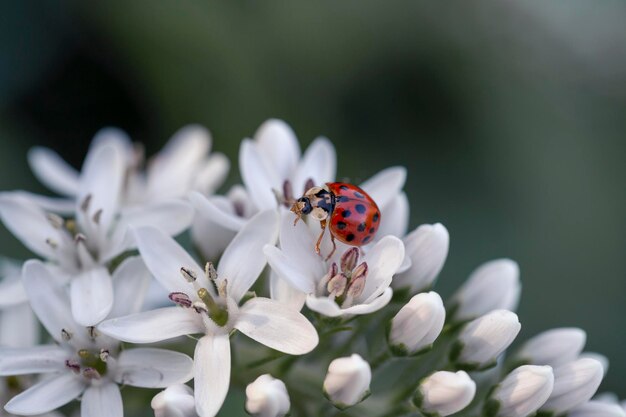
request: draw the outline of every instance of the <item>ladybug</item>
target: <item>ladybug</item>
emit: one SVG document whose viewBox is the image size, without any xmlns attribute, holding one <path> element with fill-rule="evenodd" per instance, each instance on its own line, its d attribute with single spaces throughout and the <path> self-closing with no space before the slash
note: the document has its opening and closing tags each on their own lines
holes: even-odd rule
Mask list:
<svg viewBox="0 0 626 417">
<path fill-rule="evenodd" d="M 329 228 L 333 249 L 326 259 L 330 258 L 336 249 L 335 239 L 352 246 L 362 246 L 372 241 L 379 227 L 381 219 L 380 211 L 375 201 L 361 188 L 349 183 L 334 182 L 326 183 L 324 187 L 312 187 L 300 198 L 296 200 L 290 210 L 296 214 L 294 225 L 301 219 L 302 215 L 309 215 L 316 220 L 320 221 L 322 231 L 315 246 L 316 253 L 320 254 L 320 246 L 325 230 Z"/>
</svg>

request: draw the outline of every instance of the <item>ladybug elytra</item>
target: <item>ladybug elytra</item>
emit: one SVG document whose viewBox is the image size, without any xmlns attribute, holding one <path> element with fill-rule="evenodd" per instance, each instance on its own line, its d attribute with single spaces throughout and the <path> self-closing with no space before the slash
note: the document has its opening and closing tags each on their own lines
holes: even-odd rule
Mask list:
<svg viewBox="0 0 626 417">
<path fill-rule="evenodd" d="M 316 220 L 320 221 L 322 231 L 315 246 L 316 253 L 320 254 L 320 246 L 325 230 L 329 228 L 333 248 L 327 259 L 331 257 L 336 248 L 335 239 L 352 246 L 362 246 L 372 241 L 380 225 L 381 215 L 376 202 L 362 189 L 352 184 L 338 182 L 328 183 L 323 187 L 312 187 L 292 205 L 291 210 L 297 215 L 294 224 L 301 219 L 302 215 L 309 215 Z"/>
</svg>

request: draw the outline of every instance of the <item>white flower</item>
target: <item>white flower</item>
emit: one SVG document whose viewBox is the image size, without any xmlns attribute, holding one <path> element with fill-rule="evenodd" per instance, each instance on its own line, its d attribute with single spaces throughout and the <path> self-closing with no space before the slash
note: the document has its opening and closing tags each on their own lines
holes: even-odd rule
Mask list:
<svg viewBox="0 0 626 417">
<path fill-rule="evenodd" d="M 551 411 L 557 415 L 579 406 L 589 400 L 594 394 L 602 381 L 603 375 L 603 370 L 602 365 L 599 361 L 588 358 L 583 358 L 560 366 L 554 369 L 554 373 L 555 379 L 554 388 L 550 397 L 540 409 L 544 411 Z"/>
<path fill-rule="evenodd" d="M 452 351 L 459 356 L 451 358 L 461 365 L 470 369 L 479 369 L 489 365 L 494 362 L 499 355 L 511 344 L 521 329 L 520 323 L 516 314 L 506 310 L 495 310 L 466 324 L 459 336 L 458 341 L 458 346 Z"/>
<path fill-rule="evenodd" d="M 476 385 L 465 371 L 454 372 L 442 371 L 438 371 L 425 378 L 420 384 L 415 397 L 416 406 L 425 413 L 446 416 L 453 414 L 467 407 L 473 399 L 476 391 Z"/>
<path fill-rule="evenodd" d="M 197 417 L 195 406 L 193 390 L 189 386 L 181 384 L 171 385 L 171 386 L 155 395 L 151 402 L 151 407 L 153 408 L 155 417 Z"/>
<path fill-rule="evenodd" d="M 201 126 L 189 125 L 179 130 L 159 153 L 149 160 L 145 172 L 141 171 L 144 156 L 141 148 L 133 145 L 125 133 L 115 128 L 104 128 L 95 135 L 84 164 L 104 147 L 114 147 L 122 157 L 123 171 L 125 178 L 120 197 L 120 206 L 126 208 L 136 206 L 144 206 L 184 197 L 191 190 L 196 190 L 205 194 L 211 194 L 222 184 L 229 169 L 229 161 L 224 155 L 217 153 L 210 155 L 211 139 L 209 132 Z M 54 191 L 75 200 L 80 198 L 80 174 L 53 151 L 46 148 L 36 147 L 29 150 L 28 159 L 32 170 L 40 181 Z M 50 204 L 43 206 L 54 211 Z"/>
<path fill-rule="evenodd" d="M 577 357 L 580 359 L 585 358 L 589 358 L 594 359 L 601 363 L 601 364 L 603 368 L 603 376 L 604 374 L 605 376 L 609 369 L 609 360 L 606 356 L 596 352 L 583 352 Z"/>
<path fill-rule="evenodd" d="M 470 320 L 496 309 L 515 311 L 519 302 L 521 287 L 519 279 L 519 268 L 516 262 L 509 259 L 497 259 L 483 264 L 477 268 L 457 291 L 452 300 L 454 318 L 458 321 Z"/>
<path fill-rule="evenodd" d="M 24 290 L 21 278 L 21 264 L 17 262 L 4 258 L 0 257 L 0 346 L 21 347 L 33 346 L 37 342 L 39 330 L 36 318 L 29 304 L 27 295 Z"/>
<path fill-rule="evenodd" d="M 434 292 L 416 294 L 406 305 L 402 307 L 392 320 L 389 336 L 389 342 L 394 352 L 410 355 L 430 346 L 440 334 L 445 321 L 445 308 L 440 296 Z"/>
<path fill-rule="evenodd" d="M 568 411 L 567 416 L 570 417 L 626 417 L 626 412 L 618 403 L 609 403 L 598 401 L 588 401 L 582 405 Z"/>
<path fill-rule="evenodd" d="M 368 363 L 357 354 L 352 354 L 351 356 L 334 359 L 330 364 L 323 385 L 323 390 L 326 397 L 339 409 L 344 409 L 352 406 L 364 400 L 370 393 L 371 369 Z"/>
<path fill-rule="evenodd" d="M 264 417 L 279 417 L 284 416 L 288 413 L 290 406 L 290 399 L 285 384 L 280 380 L 273 378 L 270 374 L 265 374 L 260 376 L 246 387 L 246 411 L 253 416 Z"/>
<path fill-rule="evenodd" d="M 408 287 L 413 291 L 421 291 L 431 286 L 437 277 L 443 266 L 447 257 L 449 246 L 449 235 L 447 230 L 440 222 L 432 225 L 426 224 L 420 226 L 403 238 L 406 252 L 406 256 L 410 259 L 411 265 L 409 269 L 397 275 L 392 282 L 392 287 L 397 289 L 400 288 Z"/>
<path fill-rule="evenodd" d="M 555 367 L 574 360 L 579 356 L 586 342 L 586 334 L 584 330 L 577 328 L 556 328 L 541 333 L 526 341 L 515 355 L 516 358 L 527 363 L 541 365 L 549 365 Z"/>
<path fill-rule="evenodd" d="M 204 333 L 196 345 L 194 357 L 194 369 L 196 410 L 201 417 L 214 416 L 219 410 L 227 394 L 230 380 L 230 351 L 229 334 L 236 329 L 253 339 L 271 348 L 290 354 L 305 354 L 318 344 L 318 337 L 315 329 L 307 319 L 297 311 L 286 309 L 279 303 L 265 298 L 253 298 L 239 306 L 247 292 L 257 279 L 266 264 L 261 247 L 276 240 L 277 216 L 275 210 L 260 212 L 248 222 L 226 249 L 216 271 L 209 262 L 204 271 L 182 247 L 166 234 L 155 228 L 138 228 L 136 232 L 139 250 L 150 271 L 170 293 L 170 297 L 178 306 L 159 309 L 103 322 L 98 328 L 104 333 L 132 343 L 150 343 L 189 334 Z"/>
<path fill-rule="evenodd" d="M 495 404 L 494 410 L 497 410 L 497 416 L 502 417 L 525 417 L 532 414 L 545 403 L 553 390 L 554 380 L 553 369 L 549 366 L 524 365 L 517 368 L 507 375 L 498 385 L 491 396 L 491 400 L 486 403 L 489 406 Z"/>
<path fill-rule="evenodd" d="M 307 294 L 306 303 L 309 308 L 330 317 L 348 315 L 367 314 L 378 310 L 386 305 L 392 297 L 392 291 L 389 287 L 393 276 L 399 268 L 404 257 L 404 247 L 401 240 L 389 235 L 379 241 L 361 258 L 359 249 L 338 243 L 336 254 L 327 261 L 324 257 L 315 253 L 314 248 L 317 238 L 303 221 L 293 225 L 293 213 L 285 211 L 281 215 L 280 240 L 280 249 L 269 245 L 265 246 L 264 251 L 271 267 L 280 278 L 302 293 Z"/>
<path fill-rule="evenodd" d="M 73 320 L 66 292 L 62 287 L 56 285 L 50 272 L 40 261 L 32 260 L 24 264 L 24 286 L 36 314 L 46 329 L 58 344 L 45 345 L 26 348 L 0 348 L 0 376 L 41 373 L 46 375 L 41 381 L 14 397 L 4 406 L 9 413 L 30 415 L 49 412 L 82 395 L 81 411 L 84 416 L 100 415 L 105 412 L 101 407 L 105 406 L 109 416 L 122 416 L 122 404 L 118 384 L 154 388 L 187 381 L 191 378 L 192 360 L 182 353 L 153 348 L 120 350 L 119 342 L 98 332 L 92 327 L 82 327 Z M 149 278 L 140 258 L 129 258 L 116 269 L 113 280 L 116 294 L 116 303 L 113 308 L 114 313 L 127 314 L 137 310 Z"/>
</svg>

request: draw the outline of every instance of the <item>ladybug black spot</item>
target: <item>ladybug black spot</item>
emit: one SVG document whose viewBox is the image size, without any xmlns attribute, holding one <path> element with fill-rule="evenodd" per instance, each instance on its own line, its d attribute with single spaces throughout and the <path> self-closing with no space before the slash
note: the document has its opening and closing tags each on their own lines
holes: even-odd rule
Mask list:
<svg viewBox="0 0 626 417">
<path fill-rule="evenodd" d="M 345 222 L 339 221 L 336 225 L 339 230 L 342 230 L 346 228 L 347 224 Z"/>
<path fill-rule="evenodd" d="M 372 237 L 368 235 L 369 236 L 365 236 L 367 237 L 363 238 L 362 242 L 364 243 L 367 243 L 371 238 Z"/>
<path fill-rule="evenodd" d="M 335 198 L 336 202 L 345 202 L 349 200 L 347 197 L 343 196 L 336 196 Z"/>
<path fill-rule="evenodd" d="M 348 190 L 348 187 L 344 185 L 341 185 L 339 188 L 342 190 Z"/>
<path fill-rule="evenodd" d="M 357 212 L 362 214 L 365 213 L 366 209 L 366 207 L 362 204 L 357 204 L 355 207 L 355 208 Z"/>
<path fill-rule="evenodd" d="M 345 210 L 341 213 L 342 217 L 346 218 L 350 217 L 351 213 L 350 210 Z"/>
<path fill-rule="evenodd" d="M 359 232 L 363 232 L 364 231 L 366 227 L 366 223 L 364 222 L 363 222 L 358 225 L 357 229 Z"/>
<path fill-rule="evenodd" d="M 371 234 L 375 233 L 376 230 L 373 226 L 371 229 L 370 227 L 369 233 Z"/>
<path fill-rule="evenodd" d="M 346 241 L 349 242 L 353 241 L 355 237 L 355 235 L 351 233 L 346 236 Z"/>
<path fill-rule="evenodd" d="M 373 222 L 378 222 L 380 216 L 379 212 L 376 212 L 373 216 Z"/>
<path fill-rule="evenodd" d="M 357 191 L 354 192 L 355 197 L 359 198 L 360 199 L 364 199 L 364 195 L 361 193 Z"/>
</svg>

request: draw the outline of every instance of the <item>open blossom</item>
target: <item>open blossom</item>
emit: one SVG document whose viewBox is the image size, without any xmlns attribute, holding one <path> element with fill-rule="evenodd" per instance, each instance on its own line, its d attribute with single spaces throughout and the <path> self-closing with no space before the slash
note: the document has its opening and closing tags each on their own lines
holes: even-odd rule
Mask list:
<svg viewBox="0 0 626 417">
<path fill-rule="evenodd" d="M 37 317 L 57 343 L 27 348 L 0 348 L 0 376 L 40 373 L 48 376 L 14 397 L 4 406 L 9 413 L 31 415 L 49 412 L 82 395 L 81 412 L 84 416 L 102 415 L 105 411 L 111 416 L 122 417 L 122 400 L 117 384 L 154 388 L 187 381 L 191 376 L 192 363 L 190 358 L 180 353 L 161 349 L 147 348 L 121 350 L 118 341 L 100 333 L 92 327 L 84 327 L 73 320 L 65 290 L 57 285 L 45 265 L 39 261 L 31 260 L 24 265 L 24 285 Z M 137 310 L 146 287 L 149 277 L 140 258 L 129 258 L 116 269 L 114 276 L 116 303 L 113 309 L 114 314 L 127 314 Z"/>
<path fill-rule="evenodd" d="M 254 297 L 240 305 L 247 292 L 257 279 L 266 264 L 261 247 L 276 240 L 277 216 L 274 210 L 259 213 L 247 223 L 226 249 L 216 269 L 209 263 L 205 269 L 201 268 L 186 251 L 171 238 L 157 229 L 148 227 L 137 229 L 136 235 L 140 252 L 151 272 L 170 293 L 170 299 L 178 305 L 132 315 L 103 322 L 98 328 L 104 333 L 132 343 L 149 343 L 189 334 L 203 333 L 196 346 L 194 357 L 195 400 L 197 413 L 203 417 L 215 415 L 219 410 L 228 392 L 230 377 L 230 347 L 229 334 L 236 329 L 253 339 L 271 348 L 294 355 L 307 353 L 318 344 L 317 331 L 304 316 L 295 310 L 287 309 L 278 302 L 266 298 Z"/>
<path fill-rule="evenodd" d="M 400 267 L 404 258 L 404 246 L 398 238 L 391 236 L 386 236 L 372 246 L 362 258 L 359 249 L 338 243 L 336 253 L 328 261 L 313 250 L 317 238 L 303 221 L 293 225 L 293 213 L 283 212 L 281 216 L 280 239 L 280 249 L 269 245 L 265 246 L 264 251 L 272 268 L 280 278 L 302 293 L 307 294 L 306 303 L 310 309 L 331 317 L 356 314 L 367 314 L 378 310 L 386 305 L 392 297 L 392 291 L 389 287 L 393 276 Z"/>
</svg>

